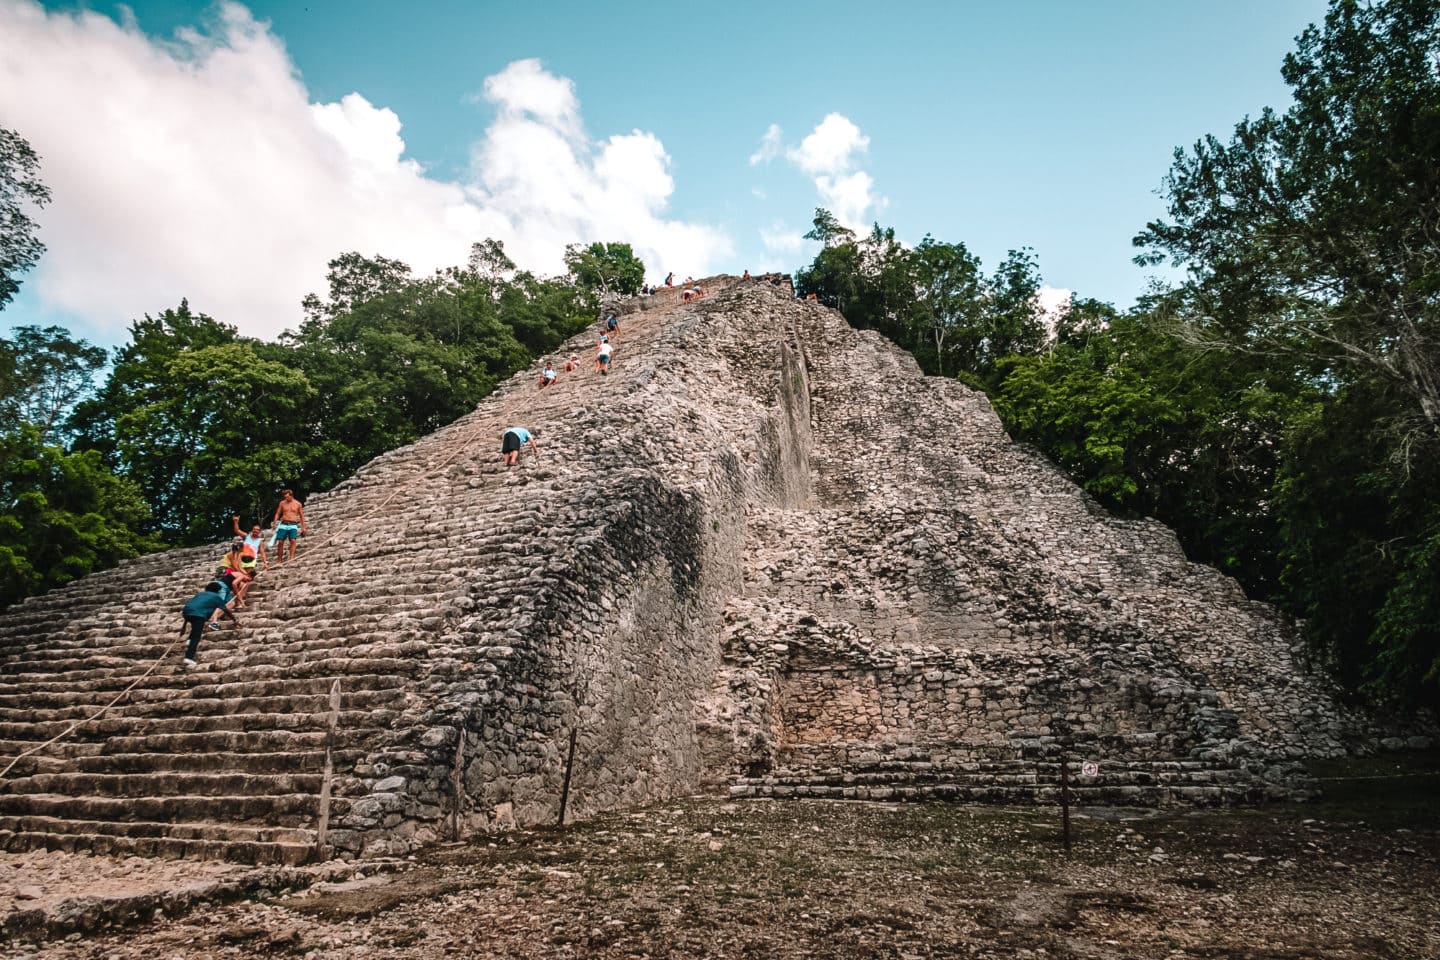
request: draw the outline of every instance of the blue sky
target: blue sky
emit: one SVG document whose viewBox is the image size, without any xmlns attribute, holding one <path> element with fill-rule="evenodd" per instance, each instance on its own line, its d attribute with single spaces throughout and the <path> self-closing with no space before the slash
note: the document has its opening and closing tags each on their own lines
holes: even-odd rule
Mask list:
<svg viewBox="0 0 1440 960">
<path fill-rule="evenodd" d="M 37 145 L 57 201 L 39 217 L 50 252 L 2 318 L 9 324 L 59 321 L 102 343 L 119 342 L 130 319 L 190 297 L 193 305 L 256 335 L 271 335 L 299 320 L 298 293 L 322 287 L 324 260 L 348 248 L 400 257 L 424 269 L 462 261 L 475 231 L 500 234 L 527 267 L 552 269 L 564 240 L 625 239 L 648 251 L 653 273 L 797 268 L 814 250 L 796 243 L 816 205 L 842 203 L 856 223 L 878 220 L 912 243 L 926 234 L 965 243 L 992 267 L 1010 247 L 1033 246 L 1047 284 L 1128 306 L 1145 287 L 1147 273 L 1131 263 L 1130 238 L 1163 209 L 1156 192 L 1174 149 L 1208 133 L 1225 134 L 1242 116 L 1289 103 L 1278 69 L 1296 34 L 1325 13 L 1320 0 L 1173 4 L 1131 2 L 720 4 L 257 2 L 234 7 L 174 2 L 131 2 L 129 22 L 118 5 L 0 0 L 0 62 L 20 65 L 0 87 L 0 117 Z M 778 128 L 767 160 L 751 163 L 771 125 Z"/>
</svg>

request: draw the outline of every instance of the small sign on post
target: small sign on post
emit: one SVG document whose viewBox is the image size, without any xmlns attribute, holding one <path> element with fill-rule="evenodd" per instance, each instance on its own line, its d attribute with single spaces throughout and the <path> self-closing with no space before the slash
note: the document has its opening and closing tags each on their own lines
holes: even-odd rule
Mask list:
<svg viewBox="0 0 1440 960">
<path fill-rule="evenodd" d="M 1082 776 L 1086 778 L 1093 778 L 1098 775 L 1099 769 L 1097 762 L 1091 761 L 1086 761 L 1082 763 L 1081 770 Z"/>
</svg>

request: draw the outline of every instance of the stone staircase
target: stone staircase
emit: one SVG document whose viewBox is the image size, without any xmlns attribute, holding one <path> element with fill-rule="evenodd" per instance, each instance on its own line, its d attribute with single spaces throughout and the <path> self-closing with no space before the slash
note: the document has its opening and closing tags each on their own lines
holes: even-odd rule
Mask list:
<svg viewBox="0 0 1440 960">
<path fill-rule="evenodd" d="M 0 642 L 0 764 L 59 735 L 62 740 L 18 761 L 0 785 L 0 844 L 9 849 L 40 848 L 294 864 L 316 854 L 316 820 L 327 746 L 331 744 L 336 770 L 351 770 L 367 742 L 395 716 L 416 663 L 401 649 L 367 644 L 363 634 L 290 638 L 273 612 L 274 572 L 257 581 L 240 628 L 206 633 L 200 670 L 181 669 L 182 643 L 156 664 L 178 632 L 177 606 L 202 583 L 215 550 L 203 549 L 151 556 L 28 602 L 4 620 Z M 341 691 L 335 735 L 329 733 L 331 687 L 338 679 Z M 67 621 L 78 626 L 61 634 L 53 626 Z M 188 575 L 175 576 L 177 560 Z"/>
</svg>

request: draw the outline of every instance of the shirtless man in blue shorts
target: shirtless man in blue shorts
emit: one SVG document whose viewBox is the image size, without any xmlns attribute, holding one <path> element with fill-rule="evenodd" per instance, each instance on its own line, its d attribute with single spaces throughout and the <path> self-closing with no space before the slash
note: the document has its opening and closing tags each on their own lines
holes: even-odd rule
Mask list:
<svg viewBox="0 0 1440 960">
<path fill-rule="evenodd" d="M 287 543 L 289 548 L 289 559 L 294 559 L 299 537 L 308 532 L 302 504 L 294 496 L 289 488 L 283 490 L 274 518 L 275 529 L 272 535 L 272 543 L 279 544 L 276 548 L 276 563 L 285 561 Z"/>
</svg>

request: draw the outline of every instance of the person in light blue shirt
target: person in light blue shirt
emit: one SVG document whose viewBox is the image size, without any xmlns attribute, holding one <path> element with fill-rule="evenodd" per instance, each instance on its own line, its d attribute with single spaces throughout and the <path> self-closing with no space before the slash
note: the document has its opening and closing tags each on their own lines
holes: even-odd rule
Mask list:
<svg viewBox="0 0 1440 960">
<path fill-rule="evenodd" d="M 516 465 L 523 445 L 527 443 L 538 458 L 539 453 L 538 447 L 530 431 L 523 427 L 511 427 L 506 430 L 502 437 L 502 461 L 507 468 Z"/>
</svg>

